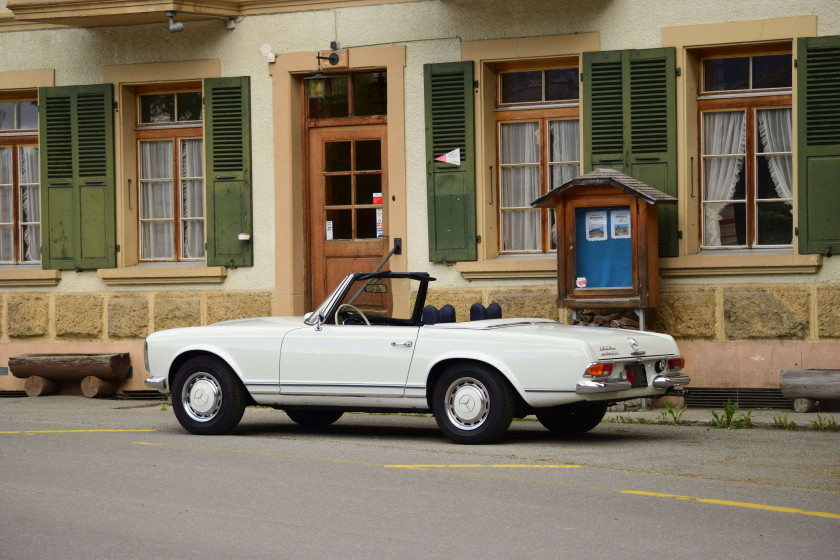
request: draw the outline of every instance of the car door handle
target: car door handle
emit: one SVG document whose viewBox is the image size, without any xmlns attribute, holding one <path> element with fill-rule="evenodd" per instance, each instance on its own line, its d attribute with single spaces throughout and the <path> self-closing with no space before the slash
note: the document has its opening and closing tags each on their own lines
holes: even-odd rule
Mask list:
<svg viewBox="0 0 840 560">
<path fill-rule="evenodd" d="M 410 347 L 414 344 L 410 341 L 405 341 L 407 342 L 399 343 L 395 342 L 391 342 L 391 346 L 394 347 L 395 347 L 399 345 L 407 347 Z"/>
</svg>

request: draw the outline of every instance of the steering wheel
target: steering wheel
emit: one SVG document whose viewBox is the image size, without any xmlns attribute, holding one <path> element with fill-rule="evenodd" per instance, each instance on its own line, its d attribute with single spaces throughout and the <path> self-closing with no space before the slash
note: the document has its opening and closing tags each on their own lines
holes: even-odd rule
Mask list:
<svg viewBox="0 0 840 560">
<path fill-rule="evenodd" d="M 362 311 L 350 304 L 345 303 L 339 306 L 335 314 L 335 325 L 341 324 L 339 322 L 339 316 L 345 308 L 351 311 L 360 317 L 364 321 L 366 325 L 370 325 L 369 321 Z"/>
</svg>

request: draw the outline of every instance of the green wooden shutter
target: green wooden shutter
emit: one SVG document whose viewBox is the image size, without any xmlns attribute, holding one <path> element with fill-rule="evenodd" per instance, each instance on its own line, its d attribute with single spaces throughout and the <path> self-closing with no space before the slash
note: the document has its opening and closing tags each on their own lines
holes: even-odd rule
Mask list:
<svg viewBox="0 0 840 560">
<path fill-rule="evenodd" d="M 426 154 L 429 248 L 429 260 L 433 262 L 446 262 L 476 260 L 475 156 L 474 137 L 473 62 L 461 62 L 424 65 L 425 79 Z M 436 157 L 449 153 L 460 148 L 460 166 L 435 161 Z"/>
<path fill-rule="evenodd" d="M 798 219 L 799 253 L 804 254 L 840 254 L 840 186 L 837 181 L 840 176 L 840 95 L 837 87 L 840 82 L 840 36 L 816 38 L 799 38 L 797 45 L 797 111 L 798 131 L 797 138 L 798 178 Z"/>
<path fill-rule="evenodd" d="M 623 172 L 677 198 L 676 123 L 676 77 L 674 48 L 583 53 L 584 81 L 583 125 L 584 129 L 584 172 L 599 168 L 610 168 Z M 659 256 L 664 257 L 678 256 L 678 226 L 676 205 L 664 205 L 659 207 Z"/>
<path fill-rule="evenodd" d="M 250 86 L 249 77 L 208 79 L 204 80 L 205 114 L 206 196 L 207 266 L 253 266 L 252 240 L 239 240 L 239 233 L 252 234 L 251 143 Z"/>
<path fill-rule="evenodd" d="M 46 269 L 87 269 L 112 268 L 116 266 L 116 238 L 113 109 L 113 93 L 111 84 L 41 88 L 39 92 L 39 124 L 40 128 L 42 236 L 42 267 Z"/>
</svg>

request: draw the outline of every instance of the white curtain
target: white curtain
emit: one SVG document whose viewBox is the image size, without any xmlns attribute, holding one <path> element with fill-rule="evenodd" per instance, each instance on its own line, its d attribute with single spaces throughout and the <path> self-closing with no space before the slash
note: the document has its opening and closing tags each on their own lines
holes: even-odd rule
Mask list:
<svg viewBox="0 0 840 560">
<path fill-rule="evenodd" d="M 14 262 L 14 227 L 13 223 L 14 219 L 12 176 L 12 152 L 10 147 L 0 147 L 0 262 Z"/>
<path fill-rule="evenodd" d="M 580 136 L 578 120 L 562 120 L 548 122 L 549 142 L 549 161 L 551 172 L 549 189 L 557 188 L 580 175 Z"/>
<path fill-rule="evenodd" d="M 40 219 L 39 168 L 39 150 L 37 146 L 22 146 L 19 151 L 20 173 L 22 251 L 21 262 L 38 262 L 41 258 L 40 246 L 41 242 Z"/>
<path fill-rule="evenodd" d="M 172 142 L 168 141 L 140 142 L 140 203 L 141 235 L 141 258 L 151 260 L 170 259 L 174 258 L 174 210 L 172 154 Z"/>
<path fill-rule="evenodd" d="M 541 226 L 539 210 L 530 209 L 530 202 L 538 197 L 540 190 L 539 167 L 540 150 L 539 141 L 539 122 L 523 122 L 521 123 L 502 123 L 500 131 L 501 195 L 502 219 L 502 251 L 535 251 L 541 248 L 540 232 Z"/>
<path fill-rule="evenodd" d="M 703 113 L 703 156 L 729 156 L 727 157 L 704 157 L 704 200 L 711 201 L 704 204 L 704 244 L 708 246 L 721 246 L 720 225 L 721 212 L 729 204 L 723 201 L 732 200 L 744 162 L 745 145 L 746 139 L 745 114 L 742 110 L 733 112 L 711 112 Z"/>
<path fill-rule="evenodd" d="M 772 180 L 778 197 L 784 199 L 792 199 L 792 140 L 791 109 L 782 109 L 760 110 L 757 113 L 758 126 L 763 152 L 776 154 L 788 152 L 788 155 L 772 155 L 766 156 Z M 792 207 L 792 201 L 787 203 Z"/>
<path fill-rule="evenodd" d="M 204 198 L 203 161 L 203 144 L 201 139 L 181 140 L 181 184 L 182 244 L 183 259 L 199 259 L 205 256 L 204 242 Z"/>
</svg>

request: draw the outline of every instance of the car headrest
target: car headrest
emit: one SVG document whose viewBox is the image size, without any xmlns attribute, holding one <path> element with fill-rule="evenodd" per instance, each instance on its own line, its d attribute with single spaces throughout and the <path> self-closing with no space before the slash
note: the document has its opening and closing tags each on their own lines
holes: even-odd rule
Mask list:
<svg viewBox="0 0 840 560">
<path fill-rule="evenodd" d="M 422 317 L 422 323 L 425 325 L 433 325 L 440 322 L 440 311 L 435 307 L 431 305 L 426 305 L 423 310 Z"/>
<path fill-rule="evenodd" d="M 442 306 L 440 310 L 440 323 L 452 323 L 456 322 L 456 314 L 455 309 L 451 304 L 447 304 Z"/>
</svg>

